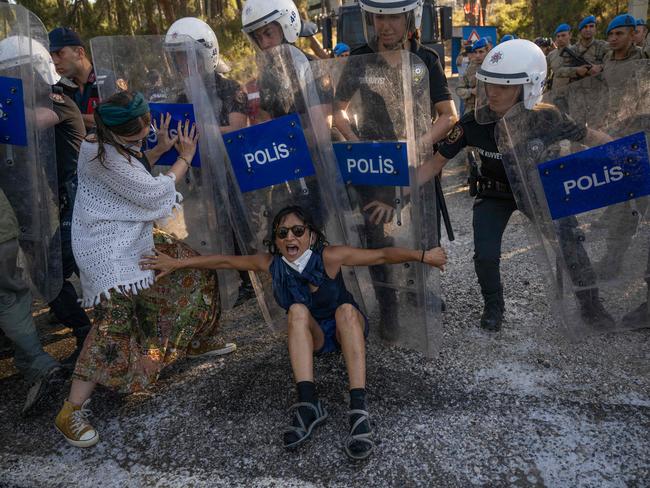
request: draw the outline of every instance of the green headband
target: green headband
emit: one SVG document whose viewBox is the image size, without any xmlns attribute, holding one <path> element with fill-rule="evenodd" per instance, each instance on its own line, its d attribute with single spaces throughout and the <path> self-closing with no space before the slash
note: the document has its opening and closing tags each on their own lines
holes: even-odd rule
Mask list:
<svg viewBox="0 0 650 488">
<path fill-rule="evenodd" d="M 100 104 L 97 110 L 102 120 L 106 126 L 111 127 L 121 125 L 131 120 L 150 112 L 149 106 L 141 92 L 134 92 L 132 101 L 126 106 L 121 106 L 109 103 Z"/>
</svg>

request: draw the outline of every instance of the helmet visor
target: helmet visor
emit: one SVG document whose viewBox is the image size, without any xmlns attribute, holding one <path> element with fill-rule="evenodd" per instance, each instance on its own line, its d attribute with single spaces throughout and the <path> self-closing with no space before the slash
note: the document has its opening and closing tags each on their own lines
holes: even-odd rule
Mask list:
<svg viewBox="0 0 650 488">
<path fill-rule="evenodd" d="M 477 79 L 476 92 L 475 120 L 480 124 L 489 124 L 494 123 L 501 119 L 511 108 L 523 100 L 523 85 L 509 85 L 490 83 Z"/>
<path fill-rule="evenodd" d="M 409 34 L 415 30 L 415 14 L 412 10 L 404 13 L 388 14 L 373 13 L 366 11 L 362 11 L 362 17 L 365 39 L 369 46 L 376 52 L 380 50 L 401 50 L 408 38 Z"/>
</svg>

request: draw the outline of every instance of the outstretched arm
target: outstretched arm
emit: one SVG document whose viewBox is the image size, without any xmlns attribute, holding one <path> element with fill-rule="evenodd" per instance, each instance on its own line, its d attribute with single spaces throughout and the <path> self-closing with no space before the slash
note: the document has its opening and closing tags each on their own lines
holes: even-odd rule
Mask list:
<svg viewBox="0 0 650 488">
<path fill-rule="evenodd" d="M 241 271 L 268 271 L 272 258 L 271 254 L 265 253 L 244 256 L 222 255 L 215 255 L 197 256 L 184 259 L 179 259 L 173 258 L 163 253 L 155 251 L 155 255 L 143 256 L 140 262 L 141 269 L 150 269 L 160 271 L 156 278 L 158 279 L 171 273 L 176 270 L 185 268 L 206 269 L 233 269 Z"/>
<path fill-rule="evenodd" d="M 409 249 L 396 247 L 388 247 L 376 249 L 364 249 L 346 246 L 329 246 L 325 248 L 323 256 L 327 268 L 338 268 L 343 265 L 348 266 L 366 266 L 388 264 L 396 264 L 408 262 L 423 262 L 431 266 L 437 267 L 443 270 L 447 260 L 446 254 L 443 248 L 439 247 L 433 248 L 426 251 Z"/>
</svg>

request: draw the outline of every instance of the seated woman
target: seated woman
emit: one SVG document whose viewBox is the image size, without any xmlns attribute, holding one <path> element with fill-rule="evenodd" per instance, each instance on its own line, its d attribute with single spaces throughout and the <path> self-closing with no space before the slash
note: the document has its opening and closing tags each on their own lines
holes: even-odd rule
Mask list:
<svg viewBox="0 0 650 488">
<path fill-rule="evenodd" d="M 181 259 L 198 255 L 186 245 L 159 231 L 154 231 L 154 221 L 169 216 L 182 198 L 174 185 L 186 175 L 196 150 L 197 136 L 195 126 L 178 124 L 178 135 L 172 138 L 167 135 L 169 119 L 161 121 L 160 149 L 144 155 L 138 151 L 150 129 L 149 108 L 141 93 L 119 92 L 99 105 L 94 115 L 97 128 L 96 138 L 82 142 L 78 163 L 79 183 L 72 224 L 72 246 L 80 272 L 84 307 L 94 306 L 94 323 L 86 339 L 75 369 L 70 393 L 55 421 L 55 426 L 71 445 L 86 448 L 97 443 L 100 437 L 87 420 L 89 399 L 97 383 L 125 393 L 142 390 L 155 382 L 163 368 L 182 357 L 210 353 L 209 346 L 217 328 L 220 309 L 218 284 L 214 272 L 188 270 L 157 282 L 153 271 L 142 271 L 138 260 L 156 248 Z M 147 169 L 147 162 L 152 164 L 173 145 L 180 155 L 168 172 L 154 178 Z"/>
<path fill-rule="evenodd" d="M 288 313 L 288 348 L 298 394 L 298 403 L 292 406 L 293 423 L 284 433 L 284 445 L 288 448 L 297 447 L 310 437 L 314 428 L 327 418 L 327 412 L 316 396 L 313 372 L 313 354 L 342 350 L 346 364 L 350 383 L 350 430 L 345 442 L 345 451 L 352 459 L 365 459 L 374 450 L 365 398 L 366 367 L 365 356 L 365 338 L 368 333 L 368 324 L 351 294 L 345 287 L 341 272 L 341 266 L 365 266 L 419 261 L 442 269 L 447 260 L 443 248 L 436 248 L 426 251 L 391 247 L 379 249 L 361 249 L 344 246 L 328 246 L 324 236 L 301 207 L 291 206 L 283 209 L 274 218 L 268 252 L 246 256 L 217 255 L 175 259 L 159 252 L 142 260 L 141 265 L 144 270 L 160 270 L 159 279 L 177 270 L 196 269 L 234 269 L 271 273 L 275 299 Z"/>
</svg>

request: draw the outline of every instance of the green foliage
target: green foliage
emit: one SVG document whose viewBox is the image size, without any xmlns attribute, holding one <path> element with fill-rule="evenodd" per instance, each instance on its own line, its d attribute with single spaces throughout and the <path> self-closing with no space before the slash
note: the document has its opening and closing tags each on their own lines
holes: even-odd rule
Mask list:
<svg viewBox="0 0 650 488">
<path fill-rule="evenodd" d="M 499 29 L 499 34 L 513 33 L 520 37 L 532 39 L 539 36 L 551 36 L 559 23 L 569 23 L 574 29 L 574 36 L 577 35 L 577 26 L 582 19 L 588 15 L 593 14 L 598 19 L 597 28 L 602 39 L 607 25 L 612 18 L 627 9 L 627 0 L 499 0 L 493 3 L 488 21 L 489 25 L 496 25 Z"/>
</svg>

